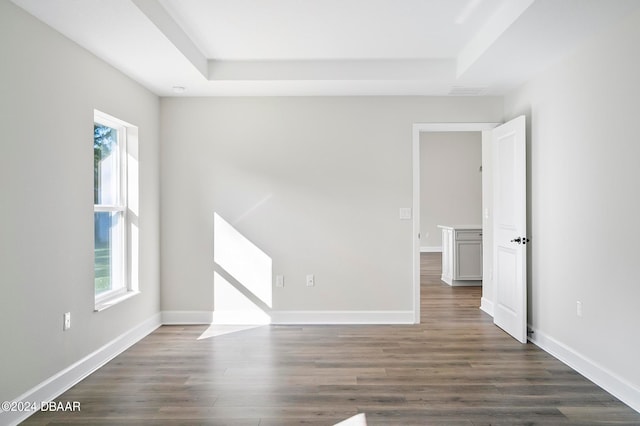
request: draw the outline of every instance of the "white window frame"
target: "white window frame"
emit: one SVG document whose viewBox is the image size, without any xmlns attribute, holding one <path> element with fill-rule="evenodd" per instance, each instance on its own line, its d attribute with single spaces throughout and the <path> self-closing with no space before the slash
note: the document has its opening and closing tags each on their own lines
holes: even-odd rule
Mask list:
<svg viewBox="0 0 640 426">
<path fill-rule="evenodd" d="M 112 289 L 95 295 L 95 277 L 93 281 L 94 289 L 94 311 L 101 311 L 139 293 L 137 286 L 137 281 L 132 275 L 133 263 L 138 261 L 132 254 L 130 249 L 133 243 L 129 229 L 131 229 L 131 223 L 129 211 L 129 188 L 128 145 L 129 133 L 134 133 L 137 137 L 137 128 L 125 122 L 98 110 L 94 110 L 94 123 L 116 129 L 117 133 L 116 154 L 118 159 L 116 169 L 118 177 L 118 193 L 115 204 L 94 204 L 94 214 L 99 212 L 120 213 L 117 232 L 119 236 L 118 246 L 114 251 L 111 261 L 113 265 L 112 270 L 118 275 L 112 275 L 111 279 Z M 136 132 L 130 132 L 133 128 Z"/>
</svg>

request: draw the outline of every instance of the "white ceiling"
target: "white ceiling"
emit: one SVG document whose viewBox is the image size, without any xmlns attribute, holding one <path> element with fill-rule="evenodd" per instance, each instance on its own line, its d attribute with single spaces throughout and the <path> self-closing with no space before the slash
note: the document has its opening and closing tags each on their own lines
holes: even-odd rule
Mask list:
<svg viewBox="0 0 640 426">
<path fill-rule="evenodd" d="M 640 0 L 11 0 L 16 4 L 161 96 L 338 95 L 498 95 L 525 82 L 535 74 L 580 46 L 583 41 L 609 26 L 640 5 Z M 182 94 L 174 93 L 173 86 L 186 87 Z"/>
<path fill-rule="evenodd" d="M 199 0 L 160 0 L 160 2 L 200 49 L 206 57 L 225 60 L 300 60 L 444 58 L 460 51 L 504 0 L 484 0 L 483 7 L 474 10 L 464 24 L 455 25 L 454 21 L 470 1 L 466 0 L 372 0 L 365 1 L 325 0 L 214 1 Z"/>
</svg>

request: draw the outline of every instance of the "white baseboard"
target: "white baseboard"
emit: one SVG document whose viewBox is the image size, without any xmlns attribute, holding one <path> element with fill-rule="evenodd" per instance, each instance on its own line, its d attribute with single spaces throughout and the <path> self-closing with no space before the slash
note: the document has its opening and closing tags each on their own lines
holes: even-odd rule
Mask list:
<svg viewBox="0 0 640 426">
<path fill-rule="evenodd" d="M 209 325 L 213 323 L 213 311 L 164 311 L 161 313 L 162 319 L 162 325 L 199 325 L 204 324 Z"/>
<path fill-rule="evenodd" d="M 635 410 L 640 412 L 640 389 L 627 381 L 623 378 L 618 376 L 587 357 L 540 331 L 530 327 L 534 332 L 529 336 L 529 340 L 536 345 L 575 370 Z"/>
<path fill-rule="evenodd" d="M 272 322 L 270 317 L 267 313 L 257 310 L 255 311 L 213 311 L 213 320 L 212 324 L 219 325 L 264 325 Z"/>
<path fill-rule="evenodd" d="M 420 247 L 420 252 L 423 253 L 438 252 L 442 252 L 442 246 L 422 246 L 424 247 Z"/>
<path fill-rule="evenodd" d="M 486 313 L 493 317 L 494 315 L 494 306 L 493 302 L 483 297 L 482 296 L 481 301 L 480 309 Z"/>
<path fill-rule="evenodd" d="M 13 400 L 17 402 L 24 401 L 37 401 L 46 402 L 51 401 L 101 367 L 134 344 L 161 326 L 161 314 L 156 314 L 82 359 L 47 379 Z M 0 424 L 17 425 L 34 413 L 32 412 L 6 412 L 0 411 Z"/>
<path fill-rule="evenodd" d="M 268 315 L 260 312 L 243 312 L 221 311 L 214 312 L 206 311 L 163 311 L 162 315 L 163 325 L 189 325 L 200 324 L 208 325 L 212 324 L 229 325 L 247 325 L 276 324 L 280 325 L 295 324 L 414 324 L 414 318 L 413 311 L 271 311 Z"/>
<path fill-rule="evenodd" d="M 213 324 L 222 325 L 261 325 L 270 323 L 270 316 L 261 311 L 162 311 L 162 317 L 163 325 L 209 325 Z"/>
<path fill-rule="evenodd" d="M 453 287 L 459 287 L 482 286 L 482 281 L 480 280 L 451 280 L 451 282 L 448 282 L 444 280 L 441 281 L 443 281 L 449 285 Z"/>
<path fill-rule="evenodd" d="M 271 313 L 272 324 L 364 324 L 414 324 L 414 315 L 413 311 L 275 311 Z"/>
</svg>

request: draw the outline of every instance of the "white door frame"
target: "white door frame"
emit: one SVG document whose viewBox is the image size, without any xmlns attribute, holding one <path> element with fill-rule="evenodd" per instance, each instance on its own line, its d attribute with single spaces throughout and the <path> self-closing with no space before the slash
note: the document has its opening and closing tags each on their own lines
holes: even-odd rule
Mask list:
<svg viewBox="0 0 640 426">
<path fill-rule="evenodd" d="M 420 323 L 420 213 L 420 134 L 424 132 L 479 132 L 491 130 L 501 124 L 492 122 L 464 123 L 458 123 L 453 122 L 449 123 L 413 123 L 412 148 L 413 178 L 413 212 L 412 216 L 413 228 L 413 261 L 412 265 L 413 273 L 413 300 L 414 324 Z"/>
</svg>

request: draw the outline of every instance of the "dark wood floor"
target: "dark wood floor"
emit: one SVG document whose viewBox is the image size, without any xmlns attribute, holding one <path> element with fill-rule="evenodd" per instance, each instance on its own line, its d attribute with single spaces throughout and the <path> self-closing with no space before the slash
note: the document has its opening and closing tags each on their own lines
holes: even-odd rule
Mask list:
<svg viewBox="0 0 640 426">
<path fill-rule="evenodd" d="M 480 287 L 450 287 L 440 282 L 440 258 L 438 254 L 424 254 L 422 258 L 422 324 L 414 326 L 266 326 L 198 340 L 208 328 L 204 326 L 166 326 L 159 329 L 61 396 L 58 401 L 80 401 L 82 411 L 73 413 L 37 413 L 24 424 L 39 425 L 330 425 L 361 412 L 366 413 L 368 425 L 487 425 L 640 424 L 640 415 L 532 344 L 521 345 L 493 325 L 490 317 L 479 310 Z"/>
</svg>

